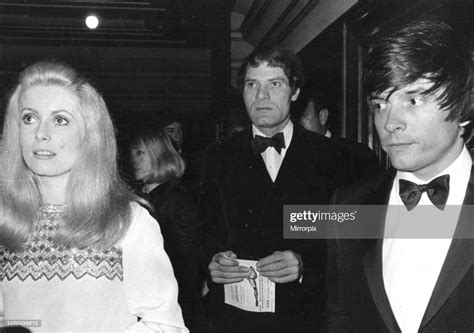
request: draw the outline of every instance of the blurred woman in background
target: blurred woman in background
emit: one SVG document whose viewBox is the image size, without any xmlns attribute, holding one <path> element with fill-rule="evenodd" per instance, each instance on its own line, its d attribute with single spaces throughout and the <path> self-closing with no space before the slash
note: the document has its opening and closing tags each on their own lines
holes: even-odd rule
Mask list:
<svg viewBox="0 0 474 333">
<path fill-rule="evenodd" d="M 152 207 L 151 212 L 159 223 L 163 234 L 165 250 L 169 256 L 179 285 L 179 294 L 178 301 L 182 308 L 185 322 L 192 332 L 196 325 L 198 309 L 198 284 L 197 280 L 198 264 L 196 243 L 195 204 L 194 198 L 190 191 L 183 185 L 181 177 L 185 170 L 185 163 L 174 147 L 166 133 L 144 129 L 131 142 L 131 164 L 135 180 L 140 181 L 139 190 L 142 196 L 150 202 Z"/>
<path fill-rule="evenodd" d="M 178 290 L 170 262 L 163 248 L 163 242 L 158 224 L 137 202 L 138 198 L 130 192 L 118 176 L 116 161 L 117 150 L 113 127 L 106 105 L 98 92 L 72 68 L 60 63 L 50 61 L 33 64 L 22 72 L 8 102 L 5 118 L 0 165 L 0 289 L 0 325 L 15 325 L 20 318 L 38 321 L 25 323 L 32 332 L 73 331 L 120 331 L 187 332 L 177 300 Z"/>
</svg>

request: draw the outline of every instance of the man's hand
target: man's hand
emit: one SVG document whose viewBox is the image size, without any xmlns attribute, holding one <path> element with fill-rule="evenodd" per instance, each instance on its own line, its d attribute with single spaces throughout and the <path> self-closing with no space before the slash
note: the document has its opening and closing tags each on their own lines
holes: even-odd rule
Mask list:
<svg viewBox="0 0 474 333">
<path fill-rule="evenodd" d="M 303 263 L 300 255 L 292 251 L 288 250 L 286 251 L 276 251 L 270 256 L 261 259 L 256 263 L 257 270 L 261 275 L 267 277 L 272 281 L 276 283 L 286 283 L 294 281 L 300 278 L 303 272 Z"/>
<path fill-rule="evenodd" d="M 221 252 L 214 255 L 209 265 L 208 266 L 210 273 L 212 281 L 215 283 L 225 284 L 230 283 L 240 282 L 249 275 L 249 269 L 243 266 L 239 266 L 237 259 L 237 255 L 231 251 L 227 251 L 225 252 Z"/>
</svg>

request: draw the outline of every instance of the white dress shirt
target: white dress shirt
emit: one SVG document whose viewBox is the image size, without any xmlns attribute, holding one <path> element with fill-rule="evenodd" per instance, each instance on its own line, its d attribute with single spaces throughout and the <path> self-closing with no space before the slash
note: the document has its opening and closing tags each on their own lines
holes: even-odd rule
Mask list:
<svg viewBox="0 0 474 333">
<path fill-rule="evenodd" d="M 432 239 L 426 238 L 387 238 L 387 228 L 383 244 L 383 277 L 385 289 L 393 312 L 400 328 L 403 333 L 417 332 L 426 309 L 451 243 L 452 237 Z M 457 223 L 469 180 L 472 162 L 469 153 L 465 146 L 461 153 L 450 166 L 428 181 L 422 181 L 411 173 L 398 171 L 391 190 L 385 226 L 396 225 L 401 226 L 405 223 L 416 223 L 420 219 L 415 215 L 430 209 L 429 207 L 419 208 L 420 205 L 432 206 L 433 212 L 441 220 L 447 213 L 439 210 L 433 205 L 424 191 L 417 206 L 410 211 L 393 207 L 404 205 L 399 195 L 399 179 L 405 179 L 420 184 L 425 184 L 441 175 L 450 174 L 450 192 L 445 206 L 456 206 L 454 212 L 449 219 L 445 218 L 443 222 L 451 223 L 453 232 Z"/>
<path fill-rule="evenodd" d="M 282 148 L 280 155 L 274 147 L 268 147 L 265 151 L 261 153 L 263 159 L 267 170 L 274 183 L 277 176 L 282 163 L 288 149 L 290 145 L 293 133 L 293 124 L 290 120 L 282 132 L 283 132 L 285 143 L 286 148 Z M 269 137 L 264 134 L 254 125 L 252 125 L 252 130 L 253 136 L 258 135 L 265 137 Z"/>
</svg>

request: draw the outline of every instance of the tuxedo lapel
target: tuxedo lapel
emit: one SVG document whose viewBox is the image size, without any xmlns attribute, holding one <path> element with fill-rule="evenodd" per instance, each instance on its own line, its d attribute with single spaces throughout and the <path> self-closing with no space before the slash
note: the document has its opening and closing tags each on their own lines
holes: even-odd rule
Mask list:
<svg viewBox="0 0 474 333">
<path fill-rule="evenodd" d="M 281 185 L 282 183 L 287 181 L 294 182 L 295 178 L 310 179 L 306 176 L 305 167 L 308 161 L 305 161 L 305 152 L 307 145 L 304 144 L 304 140 L 301 135 L 299 127 L 295 125 L 291 141 L 281 165 L 279 171 L 275 180 L 275 184 Z"/>
<path fill-rule="evenodd" d="M 429 323 L 429 322 L 447 300 L 461 281 L 472 267 L 474 260 L 474 241 L 472 237 L 473 229 L 473 223 L 474 219 L 472 215 L 472 208 L 468 205 L 474 205 L 474 169 L 473 167 L 471 174 L 457 227 L 456 231 L 433 292 L 420 326 L 422 328 Z"/>
<path fill-rule="evenodd" d="M 234 170 L 231 181 L 240 183 L 235 188 L 241 188 L 244 183 L 253 184 L 252 187 L 259 186 L 266 188 L 271 187 L 273 183 L 269 174 L 266 168 L 265 163 L 260 153 L 254 153 L 251 144 L 253 137 L 251 126 L 240 142 L 239 140 L 232 149 L 234 153 L 228 167 L 229 170 Z"/>
<path fill-rule="evenodd" d="M 374 302 L 381 316 L 390 332 L 400 332 L 399 328 L 389 302 L 384 286 L 382 266 L 382 248 L 383 242 L 381 238 L 376 240 L 367 240 L 365 244 L 365 253 L 363 259 L 364 270 L 369 288 Z"/>
<path fill-rule="evenodd" d="M 396 170 L 392 168 L 388 170 L 379 175 L 372 185 L 372 190 L 362 199 L 362 204 L 369 205 L 388 205 L 390 194 L 392 187 L 394 178 L 396 174 Z M 384 219 L 381 224 L 382 226 L 384 223 Z"/>
<path fill-rule="evenodd" d="M 399 328 L 389 302 L 385 289 L 383 280 L 382 259 L 382 251 L 383 239 L 370 239 L 364 241 L 364 249 L 363 262 L 364 270 L 368 285 L 374 302 L 381 316 L 390 332 L 400 332 Z M 368 194 L 362 204 L 387 205 L 395 174 L 395 170 L 388 170 L 384 175 L 379 183 L 375 184 L 374 191 Z M 377 216 L 373 217 L 380 221 L 379 226 L 383 229 L 385 223 L 386 208 Z M 383 236 L 383 231 L 381 230 L 376 233 Z"/>
</svg>

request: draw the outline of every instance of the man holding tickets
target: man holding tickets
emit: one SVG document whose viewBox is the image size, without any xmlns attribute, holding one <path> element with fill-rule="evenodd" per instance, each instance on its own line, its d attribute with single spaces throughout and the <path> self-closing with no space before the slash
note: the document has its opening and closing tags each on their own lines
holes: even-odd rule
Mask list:
<svg viewBox="0 0 474 333">
<path fill-rule="evenodd" d="M 469 206 L 474 204 L 474 177 L 471 158 L 465 146 L 465 139 L 469 137 L 473 111 L 471 107 L 471 55 L 450 27 L 438 21 L 423 20 L 413 22 L 387 33 L 369 48 L 365 81 L 370 106 L 380 141 L 394 168 L 377 178 L 335 192 L 334 203 L 345 204 L 388 205 L 386 213 L 380 216 L 380 226 L 385 228 L 385 238 L 372 240 L 339 240 L 329 247 L 328 280 L 329 300 L 327 309 L 329 332 L 474 332 L 474 274 L 473 270 L 474 250 L 474 221 Z M 387 225 L 393 225 L 394 210 L 401 208 L 398 220 L 401 224 L 420 212 L 429 209 L 438 215 L 433 222 L 456 223 L 453 233 L 436 239 L 422 238 L 387 238 Z M 447 215 L 448 209 L 455 208 L 456 215 Z M 412 221 L 415 230 L 417 222 L 424 222 L 419 220 Z"/>
<path fill-rule="evenodd" d="M 326 244 L 324 240 L 299 240 L 283 239 L 283 204 L 328 204 L 330 196 L 335 188 L 344 178 L 342 173 L 345 157 L 336 144 L 324 137 L 308 131 L 290 121 L 289 114 L 290 106 L 298 97 L 303 80 L 300 62 L 291 51 L 275 48 L 257 49 L 245 59 L 239 72 L 239 81 L 247 111 L 253 125 L 218 145 L 210 146 L 205 159 L 198 210 L 203 242 L 201 250 L 202 262 L 209 268 L 210 310 L 212 332 L 304 332 L 317 329 L 321 307 L 325 300 L 324 280 L 326 261 Z M 268 278 L 276 284 L 275 312 L 250 312 L 224 303 L 224 284 L 240 282 L 249 276 L 249 268 L 240 265 L 236 259 L 257 260 L 257 273 Z"/>
</svg>

